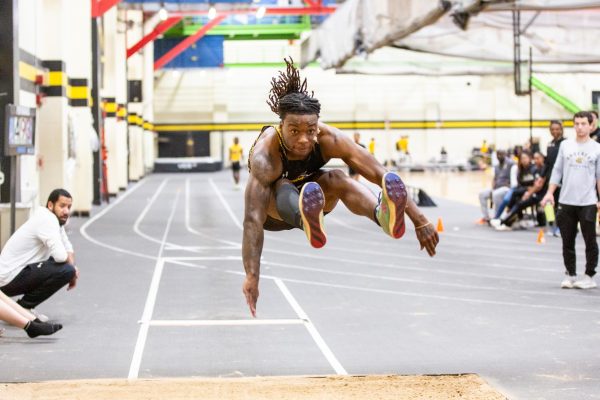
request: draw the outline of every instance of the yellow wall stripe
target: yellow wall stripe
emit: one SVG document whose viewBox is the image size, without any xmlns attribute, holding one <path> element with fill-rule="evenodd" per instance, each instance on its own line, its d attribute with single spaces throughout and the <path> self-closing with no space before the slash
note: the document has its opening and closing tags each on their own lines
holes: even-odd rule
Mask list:
<svg viewBox="0 0 600 400">
<path fill-rule="evenodd" d="M 143 118 L 139 116 L 134 114 L 130 114 L 128 117 L 128 123 L 131 124 L 136 125 L 141 127 L 143 124 Z"/>
<path fill-rule="evenodd" d="M 19 73 L 20 77 L 30 81 L 35 82 L 36 75 L 40 73 L 41 73 L 41 71 L 33 66 L 22 61 L 20 61 L 19 64 Z"/>
<path fill-rule="evenodd" d="M 49 75 L 48 86 L 66 86 L 67 84 L 67 77 L 65 73 L 61 71 L 51 71 L 47 74 Z"/>
<path fill-rule="evenodd" d="M 88 99 L 89 95 L 89 90 L 87 86 L 67 86 L 67 97 L 71 98 L 72 99 Z"/>
<path fill-rule="evenodd" d="M 529 120 L 489 120 L 477 121 L 461 120 L 459 121 L 391 121 L 388 125 L 390 129 L 487 129 L 510 128 L 518 128 L 525 129 L 529 128 Z M 259 131 L 266 124 L 258 123 L 239 123 L 235 124 L 158 124 L 154 126 L 156 132 L 201 131 L 242 131 L 246 130 L 255 131 Z M 331 125 L 341 129 L 372 129 L 383 130 L 387 127 L 385 121 L 374 121 L 370 122 L 327 122 Z M 535 128 L 548 128 L 550 120 L 534 120 L 531 125 Z M 570 120 L 564 120 L 563 123 L 565 127 L 572 127 L 574 123 Z"/>
</svg>

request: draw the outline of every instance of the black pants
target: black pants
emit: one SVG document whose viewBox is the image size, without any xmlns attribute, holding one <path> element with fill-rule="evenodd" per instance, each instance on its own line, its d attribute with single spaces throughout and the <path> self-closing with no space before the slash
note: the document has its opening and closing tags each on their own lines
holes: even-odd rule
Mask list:
<svg viewBox="0 0 600 400">
<path fill-rule="evenodd" d="M 537 204 L 541 201 L 541 197 L 535 194 L 534 194 L 526 200 L 520 200 L 511 208 L 509 214 L 504 220 L 500 221 L 507 226 L 511 226 L 518 218 L 522 218 L 522 212 L 529 207 L 533 206 Z"/>
<path fill-rule="evenodd" d="M 30 309 L 35 307 L 47 299 L 64 286 L 71 281 L 75 274 L 75 269 L 70 263 L 56 263 L 52 257 L 46 261 L 28 265 L 8 284 L 0 288 L 3 293 L 10 297 L 20 295 L 24 295 L 18 302 L 22 307 Z"/>
<path fill-rule="evenodd" d="M 559 204 L 557 216 L 557 225 L 560 229 L 563 245 L 563 257 L 565 266 L 568 274 L 572 276 L 576 275 L 576 262 L 575 241 L 577 233 L 577 224 L 580 224 L 582 235 L 585 241 L 586 265 L 586 269 L 585 273 L 590 276 L 594 276 L 599 254 L 595 230 L 597 209 L 596 205 L 582 206 L 575 206 Z"/>
</svg>

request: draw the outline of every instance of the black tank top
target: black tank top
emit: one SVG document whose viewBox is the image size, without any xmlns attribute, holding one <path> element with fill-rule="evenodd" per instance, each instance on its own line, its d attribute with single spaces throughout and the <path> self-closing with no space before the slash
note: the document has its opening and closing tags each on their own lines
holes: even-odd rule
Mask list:
<svg viewBox="0 0 600 400">
<path fill-rule="evenodd" d="M 279 145 L 279 151 L 283 166 L 282 170 L 282 174 L 279 179 L 288 179 L 297 186 L 301 186 L 305 182 L 316 178 L 320 170 L 326 163 L 322 156 L 319 143 L 317 142 L 311 152 L 305 160 L 289 160 L 287 157 L 286 148 L 281 134 L 277 128 L 273 126 L 277 134 Z M 250 160 L 256 143 L 265 130 L 272 126 L 264 126 L 261 130 L 261 132 L 255 141 L 250 151 L 248 166 L 249 170 L 251 170 L 251 165 Z"/>
</svg>

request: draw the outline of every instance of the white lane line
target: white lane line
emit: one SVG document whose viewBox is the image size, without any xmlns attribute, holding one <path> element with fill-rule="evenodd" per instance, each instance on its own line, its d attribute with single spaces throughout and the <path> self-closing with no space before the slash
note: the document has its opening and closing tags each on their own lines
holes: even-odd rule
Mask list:
<svg viewBox="0 0 600 400">
<path fill-rule="evenodd" d="M 175 260 L 171 260 L 167 261 L 169 262 L 176 265 L 180 265 L 188 267 L 196 268 L 201 269 L 207 269 L 207 267 L 203 265 L 200 265 L 188 263 L 183 261 Z"/>
<path fill-rule="evenodd" d="M 186 229 L 190 232 L 198 235 L 201 233 L 191 227 L 190 218 L 190 178 L 188 177 L 185 182 L 185 207 L 184 211 L 185 215 L 185 223 Z"/>
<path fill-rule="evenodd" d="M 142 221 L 156 200 L 162 192 L 165 186 L 169 182 L 170 178 L 165 178 L 159 186 L 155 191 L 154 194 L 148 202 L 134 223 L 133 228 L 134 232 L 140 236 L 150 241 L 157 243 L 161 243 L 161 241 L 142 232 L 139 228 Z"/>
<path fill-rule="evenodd" d="M 549 268 L 529 267 L 521 265 L 521 264 L 514 266 L 507 260 L 503 263 L 486 262 L 476 261 L 465 261 L 455 260 L 451 257 L 453 253 L 468 255 L 471 259 L 479 253 L 463 253 L 451 251 L 447 253 L 439 254 L 434 258 L 427 258 L 432 264 L 445 264 L 449 263 L 480 268 L 483 266 L 502 270 L 511 269 L 524 270 L 538 272 L 556 272 L 556 269 Z M 426 257 L 426 253 L 419 255 L 399 254 L 399 250 L 391 251 L 387 248 L 376 250 L 369 250 L 366 241 L 362 246 L 342 247 L 330 245 L 326 246 L 328 250 L 334 250 L 346 253 L 355 253 L 360 255 L 367 254 L 372 254 L 402 261 L 409 260 L 423 261 Z M 522 256 L 511 257 L 512 258 L 534 261 L 545 261 L 546 263 L 556 262 L 556 258 L 549 258 Z M 264 236 L 268 239 L 290 244 L 288 240 L 275 237 L 268 233 Z M 487 254 L 482 259 L 486 260 L 494 258 L 491 254 Z M 496 257 L 505 260 L 507 257 Z"/>
<path fill-rule="evenodd" d="M 342 375 L 346 375 L 348 374 L 332 352 L 306 314 L 295 299 L 283 281 L 275 277 L 270 277 L 263 275 L 262 278 L 269 278 L 273 279 L 291 306 L 295 311 L 299 318 L 306 321 L 305 325 L 310 334 L 317 345 L 337 374 Z M 212 179 L 209 179 L 211 185 L 232 219 L 236 225 L 240 230 L 244 230 L 240 222 L 231 209 Z"/>
<path fill-rule="evenodd" d="M 166 178 L 156 190 L 154 194 L 148 203 L 142 211 L 136 220 L 133 227 L 134 232 L 141 237 L 149 241 L 160 244 L 162 241 L 145 233 L 140 229 L 140 225 L 154 203 L 163 190 L 165 185 L 172 179 Z M 177 243 L 166 242 L 164 249 L 166 251 L 185 251 L 193 253 L 201 253 L 205 250 L 221 250 L 226 248 L 224 247 L 207 247 L 187 246 L 176 244 Z M 103 246 L 113 250 L 132 254 L 133 252 L 113 246 L 107 245 Z M 186 202 L 186 227 L 189 223 L 188 221 L 189 217 L 189 210 Z M 188 190 L 189 184 L 189 178 L 186 179 L 186 190 Z M 240 249 L 239 245 L 235 247 L 230 245 L 230 248 Z M 145 258 L 156 259 L 156 258 L 143 255 Z M 142 256 L 140 252 L 135 254 Z"/>
<path fill-rule="evenodd" d="M 204 260 L 227 261 L 241 261 L 243 257 L 239 256 L 208 256 L 204 257 L 200 256 L 194 256 L 186 257 L 187 256 L 176 257 L 178 256 L 170 257 L 171 256 L 162 258 L 168 262 L 181 261 L 200 261 Z"/>
<path fill-rule="evenodd" d="M 231 208 L 226 200 L 223 196 L 218 188 L 212 179 L 212 178 L 208 180 L 213 189 L 219 198 L 219 199 L 226 210 L 237 227 L 241 230 L 243 230 L 243 227 L 241 223 Z"/>
<path fill-rule="evenodd" d="M 268 266 L 274 266 L 289 269 L 317 272 L 335 275 L 348 276 L 396 282 L 402 282 L 432 286 L 453 287 L 474 290 L 482 290 L 495 291 L 503 293 L 508 292 L 549 296 L 576 297 L 581 298 L 578 294 L 571 294 L 552 289 L 552 292 L 506 288 L 464 284 L 456 283 L 434 282 L 430 280 L 403 278 L 390 276 L 361 273 L 342 271 L 312 267 L 308 267 L 277 262 L 263 261 L 260 264 Z"/>
<path fill-rule="evenodd" d="M 520 265 L 511 265 L 509 261 L 503 263 L 499 263 L 475 261 L 468 261 L 452 260 L 447 253 L 439 254 L 434 258 L 426 258 L 426 254 L 417 255 L 401 254 L 397 252 L 387 252 L 384 250 L 369 250 L 364 244 L 361 246 L 355 246 L 351 248 L 328 245 L 327 250 L 334 250 L 346 253 L 355 253 L 360 255 L 369 254 L 386 257 L 395 261 L 405 261 L 409 260 L 422 261 L 425 259 L 434 264 L 457 264 L 463 266 L 472 266 L 477 268 L 486 267 L 503 270 L 512 269 L 539 272 L 545 272 L 556 273 L 556 268 L 543 268 L 529 267 Z M 273 234 L 266 234 L 265 237 L 271 240 L 289 244 L 289 240 L 274 237 Z M 536 257 L 524 257 L 521 258 L 536 261 L 556 262 L 556 259 L 544 259 Z M 490 254 L 483 259 L 493 258 Z M 305 256 L 310 257 L 307 253 Z"/>
<path fill-rule="evenodd" d="M 391 244 L 388 237 L 382 237 L 382 240 L 376 242 L 363 239 L 361 240 L 356 240 L 344 237 L 335 238 L 342 240 L 360 243 L 360 246 L 354 246 L 350 248 L 331 245 L 326 246 L 330 250 L 342 251 L 348 253 L 381 255 L 398 259 L 419 260 L 424 260 L 424 254 L 408 254 L 402 253 L 402 248 L 399 253 L 398 249 L 390 250 L 389 245 L 399 244 L 397 243 Z M 514 250 L 514 246 L 507 251 L 502 252 L 497 258 L 501 258 L 507 262 L 503 263 L 492 263 L 486 262 L 484 266 L 504 270 L 508 269 L 527 270 L 538 272 L 555 272 L 555 269 L 530 267 L 521 265 L 512 266 L 510 260 L 526 261 L 552 263 L 556 261 L 556 258 L 541 257 L 544 256 L 552 256 L 551 252 L 540 254 L 532 254 L 531 256 L 519 255 L 511 255 Z M 490 252 L 490 248 L 482 252 L 473 251 L 470 246 L 469 251 L 464 252 L 445 249 L 434 258 L 429 260 L 434 263 L 450 263 L 468 266 L 481 267 L 482 263 L 475 261 L 455 261 L 453 256 L 465 255 L 470 258 L 474 258 L 478 255 L 485 256 L 481 259 L 493 259 L 497 253 Z M 275 241 L 289 243 L 288 240 L 279 238 L 266 232 L 265 237 L 268 237 L 270 241 Z M 341 226 L 350 227 L 347 223 L 340 221 L 334 217 L 328 215 L 326 219 L 340 224 Z M 410 243 L 406 240 L 399 243 L 402 247 L 414 244 L 415 248 L 418 247 L 418 242 L 414 241 Z M 377 230 L 355 229 L 370 235 L 378 234 Z M 531 249 L 535 250 L 536 243 L 531 241 Z M 369 250 L 369 248 L 380 248 L 377 250 Z M 413 252 L 413 248 L 407 251 Z"/>
<path fill-rule="evenodd" d="M 212 241 L 222 243 L 242 249 L 241 248 L 241 243 L 233 242 L 228 240 L 218 239 L 214 237 L 200 232 L 195 229 L 191 226 L 190 217 L 190 178 L 187 178 L 185 182 L 185 226 L 187 231 L 195 235 L 200 236 Z"/>
<path fill-rule="evenodd" d="M 240 246 L 212 246 L 214 247 L 208 246 L 191 246 L 171 244 L 167 243 L 165 249 L 166 250 L 184 250 L 198 252 L 217 250 L 240 250 Z"/>
<path fill-rule="evenodd" d="M 307 315 L 298 303 L 282 280 L 276 277 L 274 280 L 286 299 L 294 310 L 300 319 L 306 321 L 305 325 L 308 331 L 319 348 L 331 366 L 338 375 L 348 375 L 348 374 L 319 333 L 314 325 L 310 320 Z"/>
<path fill-rule="evenodd" d="M 262 319 L 246 320 L 241 319 L 237 320 L 153 320 L 148 323 L 152 326 L 186 327 L 199 326 L 237 326 L 282 325 L 302 325 L 306 323 L 306 321 L 301 319 Z"/>
<path fill-rule="evenodd" d="M 283 281 L 325 287 L 379 293 L 405 296 L 409 297 L 428 298 L 447 301 L 448 300 L 479 304 L 486 304 L 510 306 L 526 308 L 543 309 L 565 311 L 569 311 L 592 313 L 599 314 L 600 310 L 571 307 L 565 307 L 539 304 L 507 302 L 503 301 L 464 298 L 438 295 L 431 295 L 419 293 L 406 292 L 383 289 L 370 288 L 355 286 L 325 283 L 316 281 L 303 280 L 286 278 L 275 278 Z M 239 271 L 226 270 L 223 272 L 240 275 Z"/>
<path fill-rule="evenodd" d="M 170 178 L 166 178 L 156 190 L 154 194 L 150 200 L 146 205 L 136 220 L 133 227 L 134 232 L 141 237 L 149 241 L 160 244 L 162 241 L 143 232 L 140 228 L 142 222 L 151 208 L 162 192 L 165 186 L 170 180 Z M 190 248 L 166 241 L 164 250 L 176 250 L 187 251 L 195 253 L 201 252 L 201 250 Z"/>
<path fill-rule="evenodd" d="M 148 293 L 144 310 L 142 315 L 141 324 L 134 352 L 128 375 L 128 379 L 137 379 L 149 328 L 149 322 L 152 318 L 155 303 L 161 277 L 165 262 L 165 260 L 161 258 L 166 241 L 177 207 L 177 203 L 179 198 L 180 192 L 178 191 L 174 201 L 173 205 L 163 236 L 157 257 L 157 261 Z"/>
<path fill-rule="evenodd" d="M 529 260 L 538 260 L 535 254 L 531 256 L 514 256 L 507 254 L 506 250 L 513 252 L 517 249 L 536 252 L 540 251 L 541 255 L 549 256 L 562 254 L 561 250 L 553 250 L 553 248 L 545 248 L 542 250 L 535 242 L 534 231 L 532 233 L 530 242 L 528 236 L 519 241 L 509 241 L 510 245 L 503 245 L 494 238 L 483 238 L 479 236 L 474 236 L 462 235 L 470 240 L 462 242 L 450 241 L 453 243 L 447 243 L 445 239 L 449 236 L 445 231 L 441 236 L 444 243 L 451 244 L 451 248 L 466 248 L 469 252 L 457 252 L 449 250 L 444 250 L 444 255 L 457 254 L 467 254 L 472 256 L 478 254 L 484 255 L 489 258 L 496 256 L 515 258 Z M 328 214 L 327 221 L 333 222 L 350 230 L 365 233 L 372 234 L 374 230 L 355 227 Z M 355 239 L 341 236 L 337 239 L 361 244 L 367 247 L 380 247 L 385 246 L 385 242 L 381 241 L 371 241 L 363 239 Z M 411 239 L 403 239 L 402 244 L 413 244 L 418 246 L 418 242 Z M 478 242 L 488 240 L 495 241 L 492 247 L 489 243 L 479 245 Z M 473 249 L 482 249 L 480 252 Z M 558 239 L 556 244 L 561 244 Z M 502 232 L 497 234 L 502 236 Z"/>
<path fill-rule="evenodd" d="M 548 280 L 511 277 L 503 275 L 495 275 L 472 273 L 430 268 L 404 266 L 393 264 L 384 264 L 375 262 L 335 257 L 319 256 L 312 254 L 265 248 L 264 247 L 263 252 L 295 256 L 328 261 L 331 261 L 337 264 L 349 264 L 362 265 L 374 268 L 384 268 L 399 271 L 407 270 L 412 271 L 424 272 L 450 275 L 457 276 L 464 276 L 481 278 L 499 280 L 530 282 L 538 284 L 542 284 L 542 283 L 554 285 L 557 282 Z"/>
<path fill-rule="evenodd" d="M 109 205 L 103 210 L 80 227 L 80 233 L 85 239 L 97 245 L 113 251 L 131 255 L 134 256 L 154 260 L 158 259 L 156 257 L 111 245 L 91 237 L 87 232 L 87 228 L 93 223 L 108 212 L 111 209 L 122 201 L 146 182 L 148 180 L 144 180 L 137 184 L 121 196 L 113 203 Z M 160 243 L 160 240 L 147 236 L 140 232 L 136 232 L 147 239 L 155 242 Z M 177 244 L 172 246 L 178 246 Z"/>
<path fill-rule="evenodd" d="M 80 234 L 88 241 L 97 245 L 114 251 L 132 255 L 138 257 L 156 260 L 156 257 L 110 245 L 93 238 L 87 233 L 87 229 L 96 221 L 117 205 L 147 182 L 147 180 L 143 180 L 135 185 L 122 195 L 117 198 L 116 201 L 110 204 L 80 227 Z"/>
<path fill-rule="evenodd" d="M 475 303 L 482 303 L 523 307 L 555 309 L 565 311 L 571 311 L 586 312 L 591 310 L 576 308 L 557 307 L 544 305 L 527 304 L 463 298 L 457 298 L 444 296 L 426 295 L 380 289 L 373 289 L 343 285 L 335 285 L 318 282 L 289 279 L 283 279 L 286 281 L 346 289 L 368 291 L 372 292 L 421 297 L 433 298 L 447 300 L 452 300 Z M 341 259 L 337 257 L 330 257 L 318 256 L 304 253 L 300 253 L 264 248 L 263 251 L 275 253 L 306 257 L 315 259 L 330 260 L 339 263 L 349 263 L 368 266 L 389 268 L 399 270 L 405 269 L 423 271 L 423 268 L 402 267 L 395 265 L 377 264 L 349 259 Z M 468 276 L 493 279 L 500 279 L 514 281 L 533 282 L 537 284 L 547 283 L 552 284 L 556 282 L 545 281 L 534 279 L 515 278 L 503 276 L 498 276 L 483 274 L 466 273 L 457 271 L 448 271 L 437 269 L 428 271 L 432 272 L 463 276 Z M 235 271 L 226 271 L 229 272 L 244 275 Z M 234 214 L 231 219 L 237 220 Z"/>
</svg>

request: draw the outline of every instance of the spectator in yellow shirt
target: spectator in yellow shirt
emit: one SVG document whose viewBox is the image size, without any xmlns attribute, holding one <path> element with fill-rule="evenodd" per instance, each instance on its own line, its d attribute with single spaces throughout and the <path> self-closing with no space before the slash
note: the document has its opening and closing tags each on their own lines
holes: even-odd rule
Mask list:
<svg viewBox="0 0 600 400">
<path fill-rule="evenodd" d="M 239 143 L 239 138 L 235 136 L 233 145 L 230 146 L 229 151 L 229 159 L 231 163 L 234 181 L 236 190 L 239 187 L 241 163 L 243 159 L 243 150 Z"/>
<path fill-rule="evenodd" d="M 489 147 L 486 140 L 483 140 L 483 142 L 480 149 L 480 153 L 484 156 L 487 155 L 489 151 Z"/>
<path fill-rule="evenodd" d="M 375 154 L 375 139 L 376 138 L 372 137 L 369 143 L 369 145 L 368 149 L 370 154 L 374 156 Z"/>
</svg>

